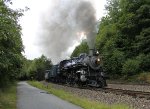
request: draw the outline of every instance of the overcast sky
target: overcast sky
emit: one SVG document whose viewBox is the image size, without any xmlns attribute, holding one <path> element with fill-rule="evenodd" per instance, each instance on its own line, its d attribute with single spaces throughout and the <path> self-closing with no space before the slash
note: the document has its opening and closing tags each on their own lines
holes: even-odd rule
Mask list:
<svg viewBox="0 0 150 109">
<path fill-rule="evenodd" d="M 39 48 L 39 46 L 37 42 L 37 37 L 39 29 L 39 21 L 41 20 L 43 13 L 47 12 L 48 9 L 50 9 L 50 7 L 54 5 L 54 0 L 12 0 L 13 4 L 11 7 L 15 9 L 20 8 L 25 9 L 26 6 L 30 8 L 31 9 L 24 13 L 24 16 L 20 19 L 20 23 L 22 27 L 22 37 L 23 43 L 25 47 L 25 56 L 29 59 L 33 59 L 41 56 L 42 52 Z M 104 16 L 105 13 L 104 8 L 105 3 L 106 5 L 106 0 L 89 0 L 94 6 L 94 7 L 96 11 L 96 18 L 99 19 L 103 16 Z M 69 47 L 68 46 L 69 50 L 73 50 L 75 46 L 77 43 L 74 45 L 71 46 L 73 47 Z"/>
</svg>

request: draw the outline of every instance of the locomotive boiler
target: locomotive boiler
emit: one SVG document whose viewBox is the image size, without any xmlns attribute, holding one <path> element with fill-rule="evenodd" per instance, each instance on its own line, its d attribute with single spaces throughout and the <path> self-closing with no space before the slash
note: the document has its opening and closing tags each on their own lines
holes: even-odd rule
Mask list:
<svg viewBox="0 0 150 109">
<path fill-rule="evenodd" d="M 55 66 L 55 70 L 57 66 L 57 71 L 56 69 L 54 72 L 53 67 L 49 73 L 49 75 L 55 74 L 55 80 L 54 77 L 52 77 L 55 82 L 64 83 L 71 85 L 86 86 L 90 86 L 103 88 L 103 87 L 107 86 L 106 81 L 106 76 L 104 72 L 103 71 L 101 64 L 101 60 L 99 54 L 99 52 L 93 49 L 90 49 L 89 52 L 89 54 L 83 53 L 78 56 L 79 57 L 74 57 L 70 59 L 61 61 L 59 64 Z M 49 78 L 51 78 L 50 76 Z"/>
</svg>

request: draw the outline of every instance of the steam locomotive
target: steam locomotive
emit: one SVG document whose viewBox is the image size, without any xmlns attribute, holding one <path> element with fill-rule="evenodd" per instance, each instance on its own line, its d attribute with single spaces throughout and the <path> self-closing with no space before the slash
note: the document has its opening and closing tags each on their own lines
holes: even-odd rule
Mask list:
<svg viewBox="0 0 150 109">
<path fill-rule="evenodd" d="M 45 75 L 45 79 L 50 81 L 60 83 L 72 85 L 85 86 L 89 86 L 102 88 L 107 86 L 106 81 L 107 76 L 105 74 L 101 66 L 101 60 L 99 56 L 99 52 L 93 49 L 91 49 L 89 53 L 90 54 L 83 53 L 78 56 L 79 57 L 74 57 L 68 60 L 64 60 L 59 63 L 60 64 L 55 65 L 49 70 L 46 71 Z"/>
</svg>

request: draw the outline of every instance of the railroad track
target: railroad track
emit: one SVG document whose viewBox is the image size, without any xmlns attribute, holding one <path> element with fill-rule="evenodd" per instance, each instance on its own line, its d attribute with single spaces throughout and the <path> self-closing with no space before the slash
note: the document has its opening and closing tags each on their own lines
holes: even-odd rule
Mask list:
<svg viewBox="0 0 150 109">
<path fill-rule="evenodd" d="M 81 88 L 79 89 L 84 89 L 96 91 L 100 91 L 106 93 L 112 93 L 118 95 L 125 95 L 132 96 L 134 98 L 144 98 L 148 100 L 150 100 L 150 92 L 137 91 L 131 90 L 118 89 L 110 88 L 105 87 L 107 88 L 99 88 L 85 87 L 80 87 Z M 65 86 L 70 87 L 72 86 L 65 85 Z M 73 87 L 75 88 L 79 88 L 79 87 Z"/>
<path fill-rule="evenodd" d="M 132 96 L 134 98 L 144 98 L 148 100 L 150 100 L 150 92 L 137 91 L 131 90 L 115 89 L 111 88 L 105 88 L 101 89 L 95 89 L 93 90 L 100 91 L 107 93 L 112 93 L 118 95 L 125 95 Z"/>
<path fill-rule="evenodd" d="M 150 92 L 137 91 L 131 90 L 118 89 L 110 88 L 105 87 L 107 88 L 100 88 L 86 87 L 77 87 L 68 85 L 64 85 L 62 86 L 77 88 L 91 90 L 96 91 L 100 91 L 106 93 L 112 93 L 118 95 L 125 95 L 132 96 L 134 98 L 144 98 L 148 100 L 150 100 Z M 58 84 L 61 85 L 63 84 Z"/>
</svg>

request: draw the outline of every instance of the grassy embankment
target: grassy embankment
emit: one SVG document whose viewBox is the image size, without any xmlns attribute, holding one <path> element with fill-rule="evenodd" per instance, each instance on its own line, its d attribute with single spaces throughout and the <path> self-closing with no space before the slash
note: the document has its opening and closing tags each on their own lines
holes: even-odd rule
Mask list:
<svg viewBox="0 0 150 109">
<path fill-rule="evenodd" d="M 143 85 L 150 85 L 150 72 L 145 72 L 147 73 L 142 73 L 126 78 L 127 79 L 124 78 L 107 80 L 107 83 L 118 84 L 116 83 L 121 84 L 128 84 L 126 85 L 130 84 Z"/>
<path fill-rule="evenodd" d="M 0 91 L 0 109 L 16 109 L 16 98 L 17 100 L 16 93 L 16 86 L 18 85 L 14 84 L 11 84 L 13 85 L 9 86 L 9 88 L 6 88 L 2 90 L 1 88 Z"/>
<path fill-rule="evenodd" d="M 121 104 L 111 105 L 108 106 L 108 105 L 93 101 L 89 100 L 85 98 L 82 98 L 78 96 L 72 94 L 68 92 L 66 92 L 62 90 L 55 89 L 49 84 L 48 88 L 47 86 L 46 88 L 42 83 L 35 81 L 30 81 L 27 83 L 31 84 L 31 85 L 41 89 L 46 90 L 46 91 L 55 95 L 63 99 L 72 103 L 80 106 L 85 109 L 129 109 L 129 107 L 125 105 Z"/>
<path fill-rule="evenodd" d="M 132 80 L 134 79 L 136 82 L 140 84 L 141 83 L 146 84 L 150 84 L 150 72 L 146 72 L 144 73 L 140 73 L 140 74 L 133 77 Z"/>
</svg>

